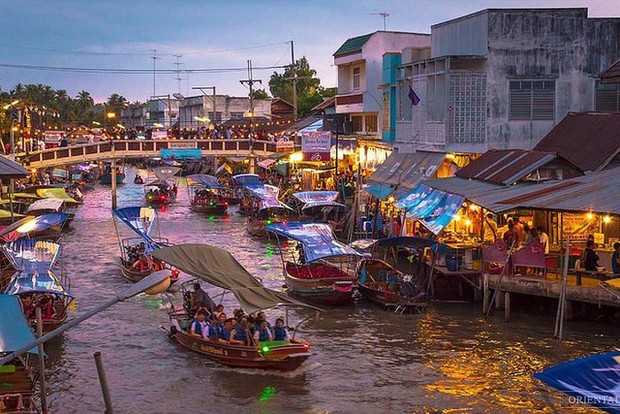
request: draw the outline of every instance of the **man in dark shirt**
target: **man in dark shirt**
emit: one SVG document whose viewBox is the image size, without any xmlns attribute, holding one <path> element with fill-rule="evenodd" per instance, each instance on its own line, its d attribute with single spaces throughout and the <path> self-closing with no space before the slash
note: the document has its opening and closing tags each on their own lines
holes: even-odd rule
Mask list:
<svg viewBox="0 0 620 414">
<path fill-rule="evenodd" d="M 592 271 L 596 271 L 598 266 L 599 257 L 597 253 L 593 250 L 594 244 L 594 240 L 588 240 L 587 243 L 586 248 L 583 255 L 583 263 L 585 270 Z"/>
<path fill-rule="evenodd" d="M 613 246 L 614 248 L 614 252 L 611 259 L 612 270 L 614 274 L 620 274 L 620 243 L 616 242 Z"/>
<path fill-rule="evenodd" d="M 195 299 L 195 303 L 198 308 L 205 308 L 211 313 L 213 313 L 216 307 L 216 305 L 210 297 L 207 292 L 204 291 L 199 283 L 195 283 L 194 286 Z"/>
</svg>

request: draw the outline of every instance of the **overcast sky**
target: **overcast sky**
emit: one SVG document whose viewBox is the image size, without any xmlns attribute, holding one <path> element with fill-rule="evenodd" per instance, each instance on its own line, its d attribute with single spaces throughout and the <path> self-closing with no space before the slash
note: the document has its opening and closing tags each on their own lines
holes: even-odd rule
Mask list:
<svg viewBox="0 0 620 414">
<path fill-rule="evenodd" d="M 181 69 L 245 67 L 247 59 L 252 59 L 255 67 L 284 65 L 290 63 L 290 39 L 295 42 L 296 57 L 305 55 L 318 73 L 324 86 L 334 86 L 337 78 L 331 54 L 348 38 L 382 29 L 383 19 L 374 13 L 388 11 L 387 28 L 393 30 L 430 33 L 430 25 L 486 8 L 497 7 L 589 7 L 589 16 L 620 16 L 620 0 L 371 0 L 264 0 L 260 1 L 220 0 L 3 0 L 0 4 L 0 64 L 9 64 L 88 68 L 153 69 L 152 48 L 157 50 L 157 69 L 176 69 L 174 55 L 180 55 Z M 72 95 L 83 89 L 90 91 L 97 100 L 102 100 L 116 91 L 131 100 L 145 100 L 153 94 L 153 75 L 81 74 L 0 67 L 0 88 L 7 91 L 17 83 L 42 83 L 67 90 Z M 242 72 L 210 74 L 182 74 L 181 93 L 185 95 L 200 94 L 190 88 L 199 85 L 216 85 L 218 94 L 244 95 L 248 92 L 238 81 L 248 75 Z M 156 94 L 179 92 L 175 74 L 161 74 L 156 76 Z M 262 70 L 253 74 L 266 85 L 272 70 Z"/>
</svg>

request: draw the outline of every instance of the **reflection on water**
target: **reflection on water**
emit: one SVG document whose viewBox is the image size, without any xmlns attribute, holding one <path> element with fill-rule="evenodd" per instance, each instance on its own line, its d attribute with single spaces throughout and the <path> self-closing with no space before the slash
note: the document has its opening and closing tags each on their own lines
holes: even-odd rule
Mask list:
<svg viewBox="0 0 620 414">
<path fill-rule="evenodd" d="M 305 324 L 299 335 L 313 344 L 315 354 L 297 371 L 284 373 L 226 368 L 171 342 L 160 327 L 167 326 L 166 301 L 159 297 L 140 296 L 114 307 L 68 332 L 47 347 L 50 412 L 69 413 L 103 412 L 103 404 L 92 353 L 102 352 L 116 412 L 126 413 L 228 412 L 281 413 L 424 413 L 443 412 L 462 413 L 565 412 L 593 412 L 585 408 L 569 406 L 566 399 L 534 380 L 532 375 L 550 365 L 592 353 L 609 350 L 617 345 L 618 334 L 608 326 L 589 323 L 567 323 L 567 341 L 560 345 L 552 339 L 553 316 L 514 315 L 514 322 L 506 324 L 500 318 L 487 320 L 481 317 L 478 305 L 435 304 L 424 315 L 396 315 L 362 303 L 350 308 L 330 309 Z M 74 223 L 76 231 L 65 237 L 64 262 L 72 279 L 78 312 L 89 309 L 127 286 L 118 268 L 118 247 L 110 209 L 110 188 L 99 186 L 89 193 Z M 283 283 L 279 256 L 273 245 L 246 237 L 244 220 L 232 207 L 230 217 L 210 220 L 190 211 L 182 182 L 177 203 L 161 213 L 161 234 L 176 243 L 196 242 L 216 245 L 231 251 L 239 261 L 271 287 L 280 288 Z M 119 207 L 142 204 L 142 187 L 132 184 L 119 186 Z M 228 294 L 223 301 L 230 313 L 234 305 Z M 306 311 L 299 311 L 292 319 L 310 316 Z M 131 183 L 134 175 L 130 171 L 126 182 Z"/>
</svg>

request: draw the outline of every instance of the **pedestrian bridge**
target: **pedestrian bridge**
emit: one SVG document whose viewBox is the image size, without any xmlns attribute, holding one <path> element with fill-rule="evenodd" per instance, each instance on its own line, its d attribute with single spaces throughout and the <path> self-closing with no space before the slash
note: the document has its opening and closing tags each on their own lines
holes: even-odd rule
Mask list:
<svg viewBox="0 0 620 414">
<path fill-rule="evenodd" d="M 160 156 L 161 150 L 167 149 L 180 150 L 187 149 L 200 150 L 203 158 L 212 156 L 221 157 L 231 156 L 242 157 L 268 157 L 276 154 L 276 142 L 256 141 L 251 143 L 249 139 L 218 140 L 212 139 L 190 140 L 166 140 L 131 140 L 103 141 L 95 143 L 48 149 L 27 153 L 17 154 L 16 160 L 28 168 L 44 168 L 104 160 L 134 158 L 153 157 Z"/>
</svg>

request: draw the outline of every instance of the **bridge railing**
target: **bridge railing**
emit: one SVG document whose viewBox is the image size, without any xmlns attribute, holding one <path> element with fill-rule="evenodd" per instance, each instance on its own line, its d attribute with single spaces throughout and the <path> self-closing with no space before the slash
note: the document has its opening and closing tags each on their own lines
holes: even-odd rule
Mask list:
<svg viewBox="0 0 620 414">
<path fill-rule="evenodd" d="M 52 148 L 34 152 L 17 154 L 17 160 L 25 164 L 38 165 L 50 164 L 57 160 L 74 159 L 89 159 L 110 157 L 119 158 L 143 155 L 153 155 L 164 149 L 173 149 L 188 148 L 199 149 L 204 152 L 225 155 L 241 155 L 251 153 L 251 143 L 249 139 L 234 139 L 230 140 L 214 139 L 203 139 L 201 140 L 132 140 L 102 141 L 90 144 L 82 144 L 65 147 Z M 254 140 L 252 149 L 258 154 L 276 153 L 276 142 L 260 141 Z M 105 155 L 105 157 L 98 157 L 98 155 Z"/>
</svg>

